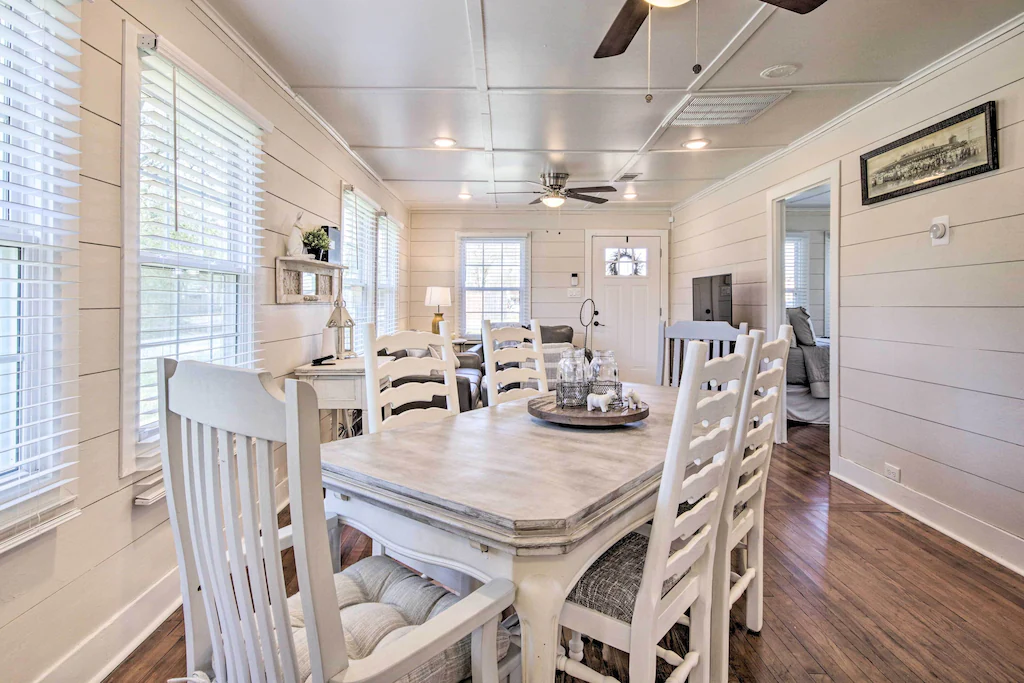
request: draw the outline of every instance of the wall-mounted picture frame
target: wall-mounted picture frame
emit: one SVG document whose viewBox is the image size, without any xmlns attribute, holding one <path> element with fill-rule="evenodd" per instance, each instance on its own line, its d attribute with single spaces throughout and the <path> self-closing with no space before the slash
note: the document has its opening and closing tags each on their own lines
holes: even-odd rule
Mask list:
<svg viewBox="0 0 1024 683">
<path fill-rule="evenodd" d="M 899 197 L 994 170 L 999 169 L 997 133 L 996 102 L 989 101 L 861 156 L 861 175 L 862 205 L 868 205 Z"/>
</svg>

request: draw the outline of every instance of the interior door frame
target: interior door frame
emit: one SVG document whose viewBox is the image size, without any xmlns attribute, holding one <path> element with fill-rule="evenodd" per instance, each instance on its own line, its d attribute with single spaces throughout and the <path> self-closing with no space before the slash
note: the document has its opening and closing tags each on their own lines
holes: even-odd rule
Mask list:
<svg viewBox="0 0 1024 683">
<path fill-rule="evenodd" d="M 660 252 L 659 256 L 660 262 L 660 314 L 655 324 L 670 318 L 669 285 L 670 272 L 669 243 L 670 225 L 662 229 L 653 228 L 635 229 L 585 229 L 584 234 L 585 247 L 584 280 L 584 300 L 592 298 L 593 292 L 592 268 L 593 264 L 593 237 L 659 237 Z"/>
<path fill-rule="evenodd" d="M 768 242 L 767 263 L 767 333 L 772 339 L 785 318 L 784 261 L 781 255 L 785 239 L 785 200 L 811 188 L 826 184 L 830 186 L 829 229 L 830 242 L 829 265 L 829 277 L 830 296 L 828 304 L 830 319 L 830 416 L 830 460 L 834 463 L 840 452 L 839 359 L 840 333 L 840 241 L 841 161 L 835 160 L 771 188 L 766 193 L 766 206 Z M 786 419 L 776 420 L 776 443 L 786 443 Z M 779 414 L 786 416 L 786 394 L 783 390 L 780 395 Z"/>
</svg>

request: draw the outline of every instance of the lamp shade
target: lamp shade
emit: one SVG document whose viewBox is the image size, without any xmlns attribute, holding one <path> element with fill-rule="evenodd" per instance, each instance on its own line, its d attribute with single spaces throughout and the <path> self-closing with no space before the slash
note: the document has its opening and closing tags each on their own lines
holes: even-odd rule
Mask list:
<svg viewBox="0 0 1024 683">
<path fill-rule="evenodd" d="M 424 304 L 427 306 L 432 306 L 451 307 L 451 289 L 448 287 L 427 287 L 426 295 Z"/>
</svg>

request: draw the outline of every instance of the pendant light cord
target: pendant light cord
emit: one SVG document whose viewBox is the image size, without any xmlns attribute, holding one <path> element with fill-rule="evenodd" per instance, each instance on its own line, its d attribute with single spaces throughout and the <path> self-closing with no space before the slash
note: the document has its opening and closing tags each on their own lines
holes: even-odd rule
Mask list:
<svg viewBox="0 0 1024 683">
<path fill-rule="evenodd" d="M 653 5 L 648 4 L 648 35 L 647 58 L 647 93 L 645 99 L 649 103 L 652 101 L 653 97 L 651 93 L 651 62 L 652 40 L 653 10 Z"/>
</svg>

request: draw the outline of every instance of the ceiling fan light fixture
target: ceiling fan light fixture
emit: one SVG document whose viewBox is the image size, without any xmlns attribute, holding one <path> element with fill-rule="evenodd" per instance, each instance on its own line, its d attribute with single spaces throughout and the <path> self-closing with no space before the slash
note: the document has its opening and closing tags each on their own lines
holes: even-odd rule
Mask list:
<svg viewBox="0 0 1024 683">
<path fill-rule="evenodd" d="M 438 137 L 433 139 L 433 143 L 436 147 L 445 148 L 450 148 L 456 146 L 456 140 L 446 137 Z"/>
<path fill-rule="evenodd" d="M 559 195 L 555 194 L 556 195 L 550 195 L 544 196 L 541 200 L 543 204 L 549 208 L 557 208 L 561 206 L 565 203 L 565 198 Z"/>
<path fill-rule="evenodd" d="M 664 8 L 668 8 L 680 6 L 690 1 L 691 0 L 646 0 L 646 2 L 654 6 Z"/>
<path fill-rule="evenodd" d="M 704 149 L 710 144 L 710 140 L 702 138 L 700 139 L 695 139 L 685 142 L 683 146 L 687 149 L 695 151 Z"/>
<path fill-rule="evenodd" d="M 632 200 L 636 199 L 638 195 L 635 191 L 628 190 L 623 194 L 623 198 L 627 200 Z"/>
<path fill-rule="evenodd" d="M 461 192 L 458 194 L 458 198 L 462 200 L 467 200 L 472 199 L 472 194 L 468 192 Z"/>
<path fill-rule="evenodd" d="M 788 77 L 794 75 L 800 70 L 800 66 L 795 64 L 779 64 L 767 68 L 760 72 L 760 77 L 766 79 L 775 79 Z"/>
</svg>

